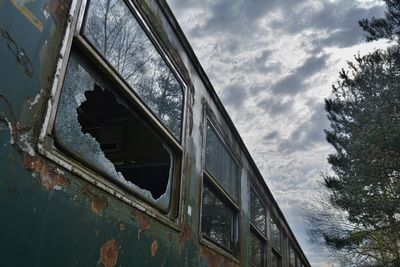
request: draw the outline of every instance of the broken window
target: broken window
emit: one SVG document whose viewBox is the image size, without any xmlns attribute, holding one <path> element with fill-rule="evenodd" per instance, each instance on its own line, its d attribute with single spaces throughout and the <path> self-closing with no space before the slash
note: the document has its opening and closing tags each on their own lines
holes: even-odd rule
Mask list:
<svg viewBox="0 0 400 267">
<path fill-rule="evenodd" d="M 88 62 L 73 52 L 69 60 L 69 62 L 58 106 L 54 130 L 58 146 L 102 175 L 123 187 L 135 193 L 140 197 L 155 205 L 164 211 L 168 211 L 170 202 L 172 185 L 173 169 L 176 162 L 176 154 L 172 148 L 162 140 L 154 130 L 143 121 L 131 102 L 112 86 L 105 81 L 101 77 Z"/>
<path fill-rule="evenodd" d="M 89 6 L 83 32 L 84 36 L 120 75 L 140 98 L 171 132 L 176 139 L 180 140 L 181 136 L 181 132 L 183 108 L 183 90 L 180 83 L 168 65 L 131 11 L 125 2 L 120 0 L 91 0 Z"/>
<path fill-rule="evenodd" d="M 265 228 L 266 220 L 266 214 L 265 209 L 261 201 L 256 194 L 253 188 L 250 188 L 250 218 L 252 223 L 257 227 L 259 231 L 265 235 L 265 231 L 266 227 Z"/>
</svg>

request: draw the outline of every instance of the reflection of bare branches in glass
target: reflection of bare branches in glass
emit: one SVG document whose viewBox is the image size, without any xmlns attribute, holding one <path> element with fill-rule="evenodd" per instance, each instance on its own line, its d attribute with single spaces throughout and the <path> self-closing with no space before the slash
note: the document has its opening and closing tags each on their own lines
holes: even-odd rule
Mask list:
<svg viewBox="0 0 400 267">
<path fill-rule="evenodd" d="M 263 247 L 262 243 L 258 237 L 252 232 L 250 232 L 250 266 L 253 267 L 261 267 L 264 265 L 263 262 Z"/>
<path fill-rule="evenodd" d="M 264 207 L 261 201 L 257 196 L 253 189 L 251 189 L 250 192 L 250 216 L 251 220 L 258 229 L 264 234 L 265 234 L 266 216 L 266 212 Z"/>
<path fill-rule="evenodd" d="M 233 247 L 231 235 L 232 231 L 234 213 L 222 202 L 206 187 L 204 187 L 202 207 L 202 232 L 207 236 L 216 242 L 228 248 L 232 248 Z"/>
<path fill-rule="evenodd" d="M 114 68 L 127 82 L 150 108 L 171 131 L 176 138 L 180 138 L 182 114 L 183 91 L 181 86 L 165 61 L 161 56 L 132 13 L 124 1 L 112 0 L 92 0 L 90 6 L 84 32 L 89 41 L 95 46 Z"/>
<path fill-rule="evenodd" d="M 238 199 L 238 186 L 240 178 L 239 175 L 239 169 L 236 163 L 230 154 L 216 134 L 210 125 L 207 125 L 206 140 L 206 168 L 235 201 Z"/>
</svg>

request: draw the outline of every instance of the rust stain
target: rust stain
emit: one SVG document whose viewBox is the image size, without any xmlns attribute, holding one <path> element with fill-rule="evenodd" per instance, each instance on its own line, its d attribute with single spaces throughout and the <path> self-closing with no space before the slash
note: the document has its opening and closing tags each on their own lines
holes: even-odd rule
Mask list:
<svg viewBox="0 0 400 267">
<path fill-rule="evenodd" d="M 179 243 L 182 245 L 188 241 L 190 237 L 190 229 L 188 225 L 186 223 L 183 227 L 182 231 L 179 237 Z"/>
<path fill-rule="evenodd" d="M 134 209 L 133 213 L 137 220 L 139 224 L 140 228 L 138 232 L 138 237 L 137 235 L 138 241 L 141 237 L 142 233 L 143 233 L 149 229 L 150 229 L 151 225 L 150 226 L 150 221 L 146 215 L 142 213 L 135 210 Z"/>
<path fill-rule="evenodd" d="M 25 7 L 25 3 L 26 4 L 30 2 L 33 2 L 33 0 L 11 0 L 11 2 L 17 10 L 21 12 L 21 14 L 25 16 L 28 20 L 35 28 L 41 32 L 43 31 L 44 26 L 43 22 L 38 19 L 30 10 Z"/>
<path fill-rule="evenodd" d="M 119 226 L 120 231 L 124 231 L 125 229 L 125 225 L 122 223 L 120 223 Z"/>
<path fill-rule="evenodd" d="M 116 265 L 118 259 L 118 255 L 119 253 L 117 241 L 114 239 L 112 239 L 108 241 L 100 248 L 101 262 L 103 263 L 104 267 L 112 267 Z"/>
<path fill-rule="evenodd" d="M 151 245 L 151 256 L 154 257 L 157 253 L 158 248 L 158 244 L 157 240 L 154 240 Z"/>
<path fill-rule="evenodd" d="M 219 267 L 220 265 L 224 260 L 224 258 L 218 254 L 213 252 L 209 251 L 201 246 L 200 249 L 200 255 L 205 258 L 206 258 L 209 267 Z"/>
<path fill-rule="evenodd" d="M 92 192 L 85 186 L 83 188 L 83 194 L 87 196 L 91 201 L 91 209 L 94 213 L 99 214 L 102 210 L 108 206 L 108 202 L 105 196 L 99 196 Z"/>
<path fill-rule="evenodd" d="M 56 24 L 59 24 L 65 16 L 67 11 L 68 11 L 68 6 L 67 2 L 69 1 L 57 0 L 51 0 L 49 4 L 49 8 L 53 18 Z"/>
<path fill-rule="evenodd" d="M 70 181 L 59 173 L 53 168 L 48 166 L 42 158 L 35 156 L 31 156 L 27 153 L 24 153 L 24 163 L 27 169 L 31 171 L 40 175 L 40 181 L 42 185 L 46 190 L 50 190 L 55 188 L 58 186 L 66 186 L 70 185 Z"/>
</svg>

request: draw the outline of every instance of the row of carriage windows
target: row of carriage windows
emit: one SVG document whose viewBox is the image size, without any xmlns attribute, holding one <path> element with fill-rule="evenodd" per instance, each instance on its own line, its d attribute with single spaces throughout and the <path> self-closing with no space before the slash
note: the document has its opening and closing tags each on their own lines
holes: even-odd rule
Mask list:
<svg viewBox="0 0 400 267">
<path fill-rule="evenodd" d="M 143 29 L 142 22 L 136 17 L 133 5 L 119 0 L 91 0 L 88 5 L 78 38 L 74 42 L 64 79 L 54 123 L 53 132 L 56 147 L 76 160 L 85 164 L 92 171 L 106 178 L 171 217 L 177 214 L 170 214 L 173 206 L 173 188 L 178 188 L 182 151 L 182 135 L 184 96 L 184 86 L 177 73 L 167 59 L 160 53 L 160 49 L 154 37 Z M 224 137 L 211 120 L 207 120 L 205 132 L 205 158 L 201 199 L 201 234 L 203 238 L 235 256 L 239 254 L 239 239 L 240 185 L 241 170 L 238 159 L 224 141 Z M 282 242 L 280 229 L 272 218 L 267 225 L 267 209 L 252 187 L 250 193 L 250 226 L 249 243 L 251 266 L 260 267 L 267 263 L 267 226 L 269 226 L 270 242 L 272 249 L 270 262 L 277 267 L 282 265 Z M 290 266 L 297 267 L 297 257 L 291 248 L 289 259 Z"/>
</svg>

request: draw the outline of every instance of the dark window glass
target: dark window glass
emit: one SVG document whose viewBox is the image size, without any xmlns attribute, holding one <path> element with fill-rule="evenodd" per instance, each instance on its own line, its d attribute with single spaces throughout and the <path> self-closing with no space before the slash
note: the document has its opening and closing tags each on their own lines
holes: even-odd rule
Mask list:
<svg viewBox="0 0 400 267">
<path fill-rule="evenodd" d="M 283 266 L 281 264 L 281 257 L 276 251 L 272 250 L 272 261 L 271 259 L 272 265 L 270 266 L 275 267 L 279 267 Z"/>
<path fill-rule="evenodd" d="M 297 255 L 296 257 L 296 267 L 301 267 L 301 262 L 299 257 Z"/>
<path fill-rule="evenodd" d="M 290 247 L 289 250 L 289 266 L 291 267 L 295 267 L 295 253 L 292 247 Z"/>
<path fill-rule="evenodd" d="M 250 216 L 251 220 L 256 227 L 263 233 L 265 234 L 265 228 L 266 220 L 265 209 L 261 201 L 257 196 L 253 189 L 251 187 L 250 192 Z"/>
<path fill-rule="evenodd" d="M 233 210 L 228 206 L 213 192 L 204 184 L 203 190 L 202 205 L 202 214 L 201 229 L 203 234 L 212 240 L 221 245 L 229 249 L 229 250 L 233 250 L 234 246 L 233 242 L 234 230 L 234 224 L 235 214 Z"/>
<path fill-rule="evenodd" d="M 206 163 L 205 161 L 206 168 L 219 183 L 227 192 L 233 199 L 238 200 L 238 193 L 239 173 L 238 166 L 226 148 L 213 130 L 210 125 L 207 126 L 206 141 Z"/>
<path fill-rule="evenodd" d="M 250 266 L 253 267 L 262 267 L 263 265 L 264 257 L 263 253 L 264 249 L 263 243 L 251 230 L 250 232 Z"/>
<path fill-rule="evenodd" d="M 178 140 L 180 138 L 182 119 L 183 92 L 182 87 L 163 58 L 159 53 L 136 19 L 130 9 L 123 0 L 91 0 L 84 29 L 84 35 L 90 42 L 107 60 L 112 66 L 126 81 L 172 133 Z"/>
<path fill-rule="evenodd" d="M 280 231 L 277 225 L 271 217 L 271 236 L 272 244 L 276 249 L 280 250 L 281 248 L 281 236 Z"/>
<path fill-rule="evenodd" d="M 140 197 L 166 211 L 168 210 L 170 201 L 174 155 L 171 148 L 159 138 L 151 128 L 144 123 L 133 109 L 131 104 L 103 80 L 88 62 L 73 53 L 70 58 L 58 106 L 54 129 L 57 145 L 114 182 L 138 194 Z"/>
</svg>

